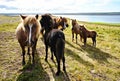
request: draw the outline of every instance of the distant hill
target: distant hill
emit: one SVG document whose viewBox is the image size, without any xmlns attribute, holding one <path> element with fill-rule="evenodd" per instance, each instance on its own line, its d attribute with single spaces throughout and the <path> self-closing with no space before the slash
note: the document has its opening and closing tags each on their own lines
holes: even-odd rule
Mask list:
<svg viewBox="0 0 120 81">
<path fill-rule="evenodd" d="M 120 15 L 120 12 L 92 12 L 88 13 L 52 13 L 50 14 L 57 15 Z M 14 16 L 20 15 L 21 14 L 30 15 L 41 14 L 39 15 L 44 14 L 46 13 L 44 13 L 0 13 L 0 15 Z"/>
</svg>

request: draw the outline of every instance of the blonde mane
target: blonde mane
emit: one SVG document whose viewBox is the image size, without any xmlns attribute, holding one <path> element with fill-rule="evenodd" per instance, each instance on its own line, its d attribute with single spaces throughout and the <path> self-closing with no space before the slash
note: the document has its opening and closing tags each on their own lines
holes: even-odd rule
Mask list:
<svg viewBox="0 0 120 81">
<path fill-rule="evenodd" d="M 25 20 L 21 19 L 21 22 L 18 26 L 16 30 L 16 32 L 20 31 L 21 30 L 25 32 L 26 31 L 24 26 L 28 24 L 35 24 L 37 28 L 36 29 L 36 37 L 37 39 L 40 33 L 41 26 L 39 22 L 40 21 L 36 19 L 35 16 L 30 16 L 32 15 L 28 16 L 24 19 Z"/>
</svg>

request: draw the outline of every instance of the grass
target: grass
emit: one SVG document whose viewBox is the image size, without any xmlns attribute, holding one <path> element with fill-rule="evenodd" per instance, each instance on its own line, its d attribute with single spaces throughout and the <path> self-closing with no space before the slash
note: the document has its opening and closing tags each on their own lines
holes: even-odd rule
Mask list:
<svg viewBox="0 0 120 81">
<path fill-rule="evenodd" d="M 64 31 L 66 40 L 65 51 L 66 64 L 66 68 L 67 72 L 65 74 L 62 70 L 62 72 L 59 76 L 55 76 L 55 72 L 57 71 L 56 64 L 53 63 L 50 58 L 50 51 L 49 49 L 49 54 L 48 63 L 44 61 L 45 55 L 45 47 L 43 43 L 40 38 L 39 38 L 37 46 L 37 53 L 35 56 L 35 65 L 33 66 L 29 57 L 26 54 L 26 58 L 27 64 L 23 66 L 22 67 L 22 62 L 21 49 L 15 36 L 15 31 L 17 24 L 18 26 L 19 18 L 17 17 L 0 16 L 0 43 L 0 81 L 81 81 L 119 81 L 120 79 L 120 49 L 119 51 L 120 45 L 120 28 L 118 24 L 116 25 L 96 23 L 85 22 L 79 21 L 79 24 L 83 24 L 85 25 L 87 29 L 97 31 L 98 35 L 97 40 L 97 46 L 95 47 L 92 46 L 92 42 L 90 38 L 87 41 L 87 46 L 86 48 L 81 45 L 83 45 L 78 36 L 78 44 L 74 43 L 76 41 L 72 42 L 71 28 L 71 23 L 68 28 Z"/>
</svg>

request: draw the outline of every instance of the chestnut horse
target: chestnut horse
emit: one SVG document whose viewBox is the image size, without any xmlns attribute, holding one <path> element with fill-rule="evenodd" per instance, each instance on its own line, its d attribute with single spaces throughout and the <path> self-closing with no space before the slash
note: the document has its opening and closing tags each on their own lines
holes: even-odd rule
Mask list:
<svg viewBox="0 0 120 81">
<path fill-rule="evenodd" d="M 90 31 L 86 29 L 84 25 L 80 25 L 80 29 L 79 27 L 80 31 L 80 34 L 81 36 L 84 40 L 84 46 L 86 46 L 87 37 L 88 38 L 92 38 L 93 46 L 96 46 L 96 38 L 97 34 L 96 31 Z"/>
<path fill-rule="evenodd" d="M 22 51 L 22 57 L 23 55 L 22 63 L 24 66 L 25 62 L 25 48 L 27 45 L 28 49 L 28 53 L 30 56 L 30 48 L 32 48 L 32 57 L 33 57 L 32 61 L 34 64 L 34 56 L 36 48 L 37 41 L 39 36 L 40 30 L 41 27 L 39 22 L 37 20 L 39 16 L 38 15 L 34 16 L 26 16 L 20 15 L 22 20 L 22 21 L 17 27 L 16 32 L 16 36 L 21 47 Z"/>
<path fill-rule="evenodd" d="M 68 22 L 66 18 L 64 17 L 59 17 L 61 18 L 56 17 L 55 19 L 54 17 L 54 28 L 59 29 L 63 31 L 67 26 L 68 28 Z"/>
<path fill-rule="evenodd" d="M 57 29 L 53 29 L 54 21 L 51 16 L 52 15 L 47 14 L 43 14 L 45 15 L 42 15 L 42 17 L 40 21 L 41 25 L 45 30 L 45 33 L 43 34 L 46 50 L 46 56 L 45 61 L 47 61 L 48 53 L 48 45 L 50 47 L 51 51 L 51 56 L 52 54 L 51 58 L 53 61 L 53 53 L 55 55 L 57 62 L 58 66 L 57 64 L 57 70 L 56 75 L 59 75 L 60 73 L 60 62 L 62 59 L 63 63 L 63 70 L 66 71 L 65 66 L 65 58 L 64 54 L 65 44 L 65 38 L 64 34 L 61 30 Z"/>
<path fill-rule="evenodd" d="M 74 34 L 76 34 L 76 44 L 77 42 L 77 35 L 79 34 L 80 36 L 80 27 L 76 20 L 72 20 L 72 43 L 74 40 Z M 81 42 L 82 40 L 81 35 L 80 37 Z"/>
</svg>

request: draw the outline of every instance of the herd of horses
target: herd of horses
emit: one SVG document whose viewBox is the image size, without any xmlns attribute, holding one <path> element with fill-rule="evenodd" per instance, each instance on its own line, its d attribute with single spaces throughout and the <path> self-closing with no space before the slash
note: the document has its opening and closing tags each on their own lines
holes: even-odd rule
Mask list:
<svg viewBox="0 0 120 81">
<path fill-rule="evenodd" d="M 56 75 L 59 75 L 61 71 L 60 68 L 60 63 L 62 59 L 63 65 L 63 71 L 66 71 L 65 62 L 64 49 L 65 51 L 65 36 L 63 31 L 67 26 L 68 28 L 68 22 L 66 18 L 64 17 L 54 17 L 50 14 L 44 14 L 40 16 L 38 14 L 34 16 L 26 16 L 20 15 L 22 21 L 21 22 L 17 27 L 16 30 L 16 36 L 18 41 L 20 45 L 21 46 L 23 59 L 22 60 L 22 64 L 25 65 L 25 47 L 28 47 L 27 54 L 30 55 L 30 47 L 32 50 L 32 60 L 33 64 L 35 63 L 34 54 L 35 56 L 37 42 L 40 34 L 40 32 L 44 40 L 46 54 L 45 61 L 47 61 L 48 55 L 48 47 L 50 47 L 51 53 L 51 58 L 54 62 L 54 58 L 53 57 L 55 56 L 57 63 L 57 70 Z M 76 35 L 76 44 L 77 42 L 77 36 L 79 33 L 81 41 L 84 40 L 84 44 L 86 47 L 86 43 L 87 37 L 91 37 L 93 42 L 93 45 L 96 46 L 96 39 L 97 33 L 94 31 L 90 31 L 86 29 L 84 25 L 79 25 L 76 20 L 72 20 L 72 42 L 74 39 L 74 32 Z"/>
</svg>

